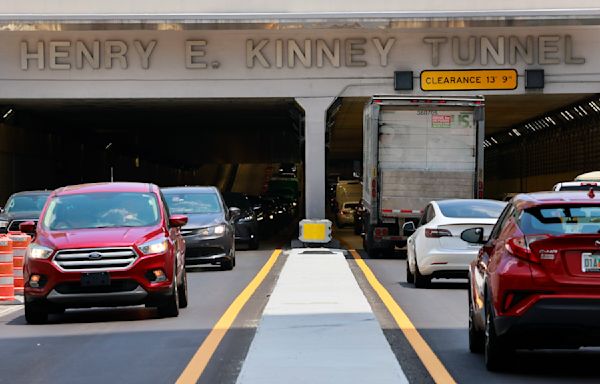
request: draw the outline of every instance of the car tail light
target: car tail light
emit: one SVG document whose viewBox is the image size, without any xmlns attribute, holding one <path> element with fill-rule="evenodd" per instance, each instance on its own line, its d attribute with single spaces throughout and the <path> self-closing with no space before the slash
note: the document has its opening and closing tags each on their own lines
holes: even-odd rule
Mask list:
<svg viewBox="0 0 600 384">
<path fill-rule="evenodd" d="M 452 234 L 449 230 L 445 229 L 432 228 L 428 228 L 426 229 L 425 230 L 425 236 L 429 238 L 433 238 L 450 237 L 452 236 Z"/>
<path fill-rule="evenodd" d="M 517 257 L 524 260 L 536 263 L 539 263 L 540 261 L 539 255 L 531 251 L 530 245 L 537 241 L 545 239 L 549 237 L 548 235 L 529 235 L 527 236 L 520 236 L 509 238 L 506 242 L 505 248 L 506 248 L 508 252 Z"/>
</svg>

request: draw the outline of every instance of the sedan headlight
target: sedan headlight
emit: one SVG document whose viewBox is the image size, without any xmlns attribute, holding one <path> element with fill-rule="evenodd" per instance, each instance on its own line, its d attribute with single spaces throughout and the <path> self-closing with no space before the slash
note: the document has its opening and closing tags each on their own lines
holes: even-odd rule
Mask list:
<svg viewBox="0 0 600 384">
<path fill-rule="evenodd" d="M 28 247 L 26 253 L 26 258 L 37 259 L 48 259 L 51 255 L 53 252 L 53 250 L 47 247 L 45 247 L 35 243 L 31 243 Z"/>
<path fill-rule="evenodd" d="M 248 216 L 240 217 L 238 220 L 238 222 L 249 222 L 255 219 L 253 215 L 246 215 Z"/>
<path fill-rule="evenodd" d="M 153 240 L 143 244 L 138 247 L 142 253 L 146 255 L 163 253 L 167 251 L 169 241 L 166 237 L 161 239 Z"/>
<path fill-rule="evenodd" d="M 0 220 L 0 228 L 4 228 L 8 227 L 9 222 L 6 220 Z"/>
<path fill-rule="evenodd" d="M 216 226 L 204 228 L 199 231 L 199 234 L 203 236 L 218 235 L 222 235 L 225 231 L 225 225 L 218 225 Z"/>
</svg>

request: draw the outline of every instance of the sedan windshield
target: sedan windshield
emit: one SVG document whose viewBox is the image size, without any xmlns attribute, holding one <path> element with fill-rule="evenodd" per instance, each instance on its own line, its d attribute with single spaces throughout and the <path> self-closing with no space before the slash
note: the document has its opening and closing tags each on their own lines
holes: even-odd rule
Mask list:
<svg viewBox="0 0 600 384">
<path fill-rule="evenodd" d="M 483 219 L 488 218 L 498 218 L 507 203 L 493 200 L 449 200 L 447 201 L 439 201 L 438 205 L 442 213 L 445 217 L 456 218 L 479 218 Z"/>
<path fill-rule="evenodd" d="M 50 230 L 60 230 L 94 228 L 121 227 L 143 227 L 157 224 L 160 218 L 158 203 L 155 195 L 150 193 L 107 192 L 105 193 L 97 193 L 66 195 L 54 197 L 50 202 L 42 220 L 44 226 Z"/>
<path fill-rule="evenodd" d="M 521 213 L 519 225 L 524 234 L 548 234 L 552 235 L 573 234 L 593 234 L 600 233 L 600 206 L 590 205 L 571 205 L 567 206 L 560 206 L 538 207 L 527 209 Z"/>
<path fill-rule="evenodd" d="M 48 197 L 49 193 L 47 194 L 23 195 L 15 195 L 10 198 L 7 203 L 5 209 L 6 213 L 29 212 L 41 212 Z"/>
<path fill-rule="evenodd" d="M 172 193 L 163 191 L 170 211 L 171 213 L 180 214 L 196 214 L 217 213 L 221 212 L 221 205 L 218 196 L 214 193 Z"/>
</svg>

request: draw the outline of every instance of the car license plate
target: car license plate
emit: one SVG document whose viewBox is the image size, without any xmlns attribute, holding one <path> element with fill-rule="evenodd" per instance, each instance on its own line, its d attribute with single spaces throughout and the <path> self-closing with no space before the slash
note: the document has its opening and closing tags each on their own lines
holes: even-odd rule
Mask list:
<svg viewBox="0 0 600 384">
<path fill-rule="evenodd" d="M 582 271 L 585 272 L 600 272 L 600 254 L 588 253 L 582 253 Z"/>
<path fill-rule="evenodd" d="M 106 286 L 110 285 L 110 276 L 108 272 L 96 272 L 92 273 L 82 273 L 81 278 L 81 285 L 84 287 L 89 287 Z"/>
</svg>

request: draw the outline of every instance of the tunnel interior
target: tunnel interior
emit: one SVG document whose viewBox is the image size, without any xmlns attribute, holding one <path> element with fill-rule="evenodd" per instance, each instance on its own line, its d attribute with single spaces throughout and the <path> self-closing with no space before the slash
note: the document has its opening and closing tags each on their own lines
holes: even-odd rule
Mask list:
<svg viewBox="0 0 600 384">
<path fill-rule="evenodd" d="M 115 181 L 137 181 L 152 182 L 162 186 L 189 185 L 218 185 L 222 190 L 257 194 L 261 193 L 268 178 L 277 171 L 280 164 L 301 164 L 303 160 L 303 112 L 292 99 L 209 99 L 171 100 L 160 99 L 156 100 L 44 100 L 10 101 L 4 102 L 0 114 L 0 178 L 4 181 L 0 187 L 0 201 L 4 201 L 11 193 L 24 190 L 51 189 L 66 185 L 111 180 L 111 174 Z"/>
<path fill-rule="evenodd" d="M 485 97 L 485 132 L 484 149 L 485 197 L 502 199 L 508 194 L 552 189 L 553 185 L 558 182 L 572 180 L 579 174 L 600 169 L 600 142 L 595 139 L 600 127 L 600 105 L 599 94 L 548 94 L 532 93 L 524 95 L 489 95 Z M 328 118 L 327 173 L 329 182 L 333 183 L 337 178 L 350 179 L 356 170 L 361 170 L 362 152 L 362 120 L 363 108 L 369 98 L 341 98 L 330 108 Z"/>
</svg>

